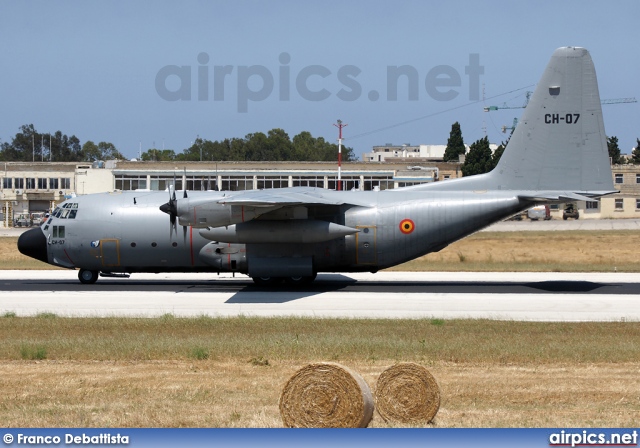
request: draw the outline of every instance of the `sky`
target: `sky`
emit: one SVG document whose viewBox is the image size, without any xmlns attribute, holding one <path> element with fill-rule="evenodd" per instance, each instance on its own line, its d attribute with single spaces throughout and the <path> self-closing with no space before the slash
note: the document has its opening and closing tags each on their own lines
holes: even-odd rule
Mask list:
<svg viewBox="0 0 640 448">
<path fill-rule="evenodd" d="M 33 124 L 39 133 L 60 131 L 84 141 L 111 141 L 126 157 L 133 158 L 152 147 L 183 151 L 198 137 L 213 140 L 241 137 L 282 127 L 291 137 L 303 131 L 336 143 L 338 136 L 337 120 L 343 121 L 343 144 L 353 147 L 358 158 L 377 144 L 446 144 L 452 124 L 458 120 L 467 145 L 487 135 L 491 143 L 499 143 L 508 137 L 500 130 L 522 114 L 527 92 L 533 90 L 554 49 L 563 46 L 587 47 L 595 63 L 601 99 L 639 98 L 640 42 L 637 31 L 640 3 L 634 0 L 605 2 L 595 1 L 333 1 L 161 1 L 147 2 L 48 1 L 0 2 L 0 60 L 2 64 L 0 90 L 0 142 L 10 142 L 23 124 Z M 618 137 L 621 153 L 630 153 L 640 135 L 640 103 L 603 105 L 606 134 Z M 485 106 L 513 107 L 484 113 Z"/>
</svg>

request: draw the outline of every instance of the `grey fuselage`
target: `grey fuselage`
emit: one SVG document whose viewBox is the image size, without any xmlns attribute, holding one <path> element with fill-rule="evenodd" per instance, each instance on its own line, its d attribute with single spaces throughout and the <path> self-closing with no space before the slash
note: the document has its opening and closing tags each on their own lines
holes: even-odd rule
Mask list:
<svg viewBox="0 0 640 448">
<path fill-rule="evenodd" d="M 440 250 L 451 243 L 524 208 L 529 205 L 510 192 L 451 192 L 399 189 L 383 191 L 360 192 L 317 190 L 324 197 L 336 198 L 351 204 L 307 206 L 307 220 L 331 222 L 356 229 L 356 233 L 319 242 L 303 243 L 295 240 L 286 243 L 286 236 L 280 236 L 277 243 L 264 242 L 246 244 L 211 241 L 201 236 L 199 228 L 178 226 L 173 231 L 167 215 L 158 208 L 167 201 L 168 192 L 117 192 L 72 198 L 58 206 L 64 211 L 67 203 L 76 208 L 75 219 L 52 216 L 42 228 L 48 243 L 48 263 L 64 267 L 114 273 L 178 271 L 233 271 L 248 273 L 253 259 L 310 259 L 314 272 L 355 271 L 374 271 L 399 264 L 428 253 Z M 224 193 L 211 192 L 188 192 L 190 198 L 208 197 L 213 200 Z M 272 215 L 278 217 L 278 209 L 251 221 L 269 226 Z M 54 226 L 65 230 L 62 237 L 58 229 L 54 236 Z"/>
</svg>

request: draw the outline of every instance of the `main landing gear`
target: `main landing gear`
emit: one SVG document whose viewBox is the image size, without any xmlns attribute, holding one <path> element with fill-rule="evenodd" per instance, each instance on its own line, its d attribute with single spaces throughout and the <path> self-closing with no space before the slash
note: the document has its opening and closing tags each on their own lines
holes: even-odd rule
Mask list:
<svg viewBox="0 0 640 448">
<path fill-rule="evenodd" d="M 316 273 L 312 276 L 303 276 L 281 277 L 252 277 L 252 279 L 256 285 L 263 286 L 274 286 L 279 284 L 284 281 L 286 285 L 295 286 L 303 286 L 311 284 L 316 279 Z"/>
<path fill-rule="evenodd" d="M 86 284 L 91 284 L 95 283 L 98 279 L 99 273 L 98 271 L 89 270 L 85 269 L 80 269 L 78 275 L 78 277 L 81 283 Z"/>
</svg>

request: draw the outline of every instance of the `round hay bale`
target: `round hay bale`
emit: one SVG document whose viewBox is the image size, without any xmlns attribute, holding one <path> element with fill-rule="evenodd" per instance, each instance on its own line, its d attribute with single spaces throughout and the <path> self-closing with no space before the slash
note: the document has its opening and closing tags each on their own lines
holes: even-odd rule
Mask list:
<svg viewBox="0 0 640 448">
<path fill-rule="evenodd" d="M 279 402 L 279 408 L 283 422 L 286 427 L 309 428 L 346 428 L 367 427 L 373 416 L 374 404 L 372 393 L 368 385 L 360 375 L 339 364 L 333 363 L 312 363 L 300 369 L 288 380 L 283 389 Z"/>
<path fill-rule="evenodd" d="M 387 422 L 391 421 L 401 423 L 412 424 L 429 423 L 435 416 L 439 409 L 440 403 L 440 392 L 437 382 L 427 369 L 420 365 L 413 363 L 400 363 L 385 369 L 377 380 L 375 394 L 376 409 L 382 418 Z"/>
</svg>

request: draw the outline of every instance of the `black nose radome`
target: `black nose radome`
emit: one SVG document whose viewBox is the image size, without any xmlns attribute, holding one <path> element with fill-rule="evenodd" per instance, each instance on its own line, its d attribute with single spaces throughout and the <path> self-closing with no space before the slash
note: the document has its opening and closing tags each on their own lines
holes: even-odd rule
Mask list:
<svg viewBox="0 0 640 448">
<path fill-rule="evenodd" d="M 46 263 L 48 262 L 47 251 L 47 242 L 46 237 L 41 228 L 33 228 L 21 234 L 18 240 L 18 250 L 23 254 Z"/>
</svg>

